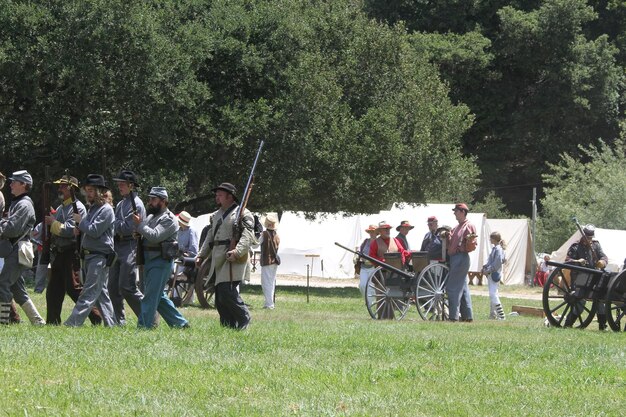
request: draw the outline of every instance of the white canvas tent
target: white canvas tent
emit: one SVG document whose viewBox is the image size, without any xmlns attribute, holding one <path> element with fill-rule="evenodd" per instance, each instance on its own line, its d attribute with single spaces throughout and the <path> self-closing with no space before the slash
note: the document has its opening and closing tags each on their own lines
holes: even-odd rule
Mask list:
<svg viewBox="0 0 626 417">
<path fill-rule="evenodd" d="M 454 226 L 456 222 L 452 210 L 454 204 L 432 204 L 414 207 L 403 204 L 394 204 L 390 210 L 371 215 L 344 216 L 340 214 L 318 214 L 314 220 L 306 220 L 302 212 L 284 212 L 278 227 L 281 242 L 279 250 L 281 264 L 278 269 L 279 274 L 307 275 L 307 265 L 311 276 L 330 278 L 353 278 L 354 274 L 353 255 L 333 244 L 337 242 L 353 249 L 358 247 L 366 236 L 365 230 L 369 224 L 377 224 L 383 220 L 394 226 L 399 225 L 402 220 L 409 220 L 415 227 L 408 235 L 408 240 L 411 250 L 419 250 L 424 236 L 428 231 L 426 220 L 429 216 L 437 216 L 440 226 L 445 225 Z M 530 263 L 534 258 L 530 252 L 528 220 L 501 220 L 487 219 L 483 213 L 469 213 L 469 219 L 477 228 L 479 236 L 479 248 L 470 255 L 471 262 L 470 271 L 479 271 L 487 259 L 491 249 L 488 237 L 491 232 L 497 230 L 508 244 L 506 265 L 503 280 L 504 284 L 524 284 L 524 275 L 530 271 Z M 200 235 L 202 228 L 208 224 L 210 215 L 206 214 L 191 220 L 191 227 Z M 392 236 L 397 235 L 396 231 L 392 229 Z"/>
<path fill-rule="evenodd" d="M 609 259 L 607 269 L 611 271 L 619 271 L 623 265 L 626 254 L 626 250 L 623 243 L 626 241 L 626 230 L 607 229 L 595 228 L 595 237 L 600 243 L 603 250 Z M 564 262 L 568 250 L 571 244 L 579 240 L 582 235 L 577 231 L 556 251 L 551 254 L 551 261 Z"/>
</svg>

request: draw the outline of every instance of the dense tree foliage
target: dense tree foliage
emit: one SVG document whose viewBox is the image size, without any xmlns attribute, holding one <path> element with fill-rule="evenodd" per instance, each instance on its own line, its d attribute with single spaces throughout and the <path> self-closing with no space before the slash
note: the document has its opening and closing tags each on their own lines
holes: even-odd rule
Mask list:
<svg viewBox="0 0 626 417">
<path fill-rule="evenodd" d="M 98 170 L 109 177 L 125 166 L 142 174 L 146 185 L 162 183 L 172 186 L 175 200 L 201 194 L 223 180 L 243 185 L 258 143 L 263 138 L 267 144 L 259 167 L 253 203 L 257 209 L 376 211 L 394 201 L 422 202 L 429 196 L 446 194 L 451 199 L 469 197 L 479 175 L 472 158 L 462 156 L 460 139 L 473 122 L 465 105 L 453 105 L 435 67 L 413 48 L 402 24 L 392 27 L 369 20 L 357 1 L 187 1 L 129 2 L 111 0 L 28 2 L 2 0 L 0 7 L 0 139 L 4 152 L 0 160 L 4 171 L 28 167 L 40 180 L 45 164 L 58 174 L 67 166 L 79 177 Z"/>
<path fill-rule="evenodd" d="M 618 124 L 624 110 L 624 67 L 626 63 L 626 2 L 615 0 L 556 0 L 534 1 L 452 0 L 415 2 L 406 0 L 390 1 L 368 0 L 367 4 L 370 15 L 393 24 L 401 20 L 412 30 L 415 48 L 428 54 L 430 60 L 438 65 L 442 75 L 450 83 L 452 100 L 467 104 L 476 116 L 476 122 L 464 137 L 465 151 L 477 157 L 485 188 L 494 187 L 514 211 L 528 209 L 532 186 L 541 186 L 541 176 L 547 169 L 546 162 L 556 163 L 560 154 L 564 152 L 581 157 L 577 145 L 594 144 L 602 137 L 609 145 L 619 134 Z M 526 192 L 506 186 L 526 184 Z"/>
<path fill-rule="evenodd" d="M 626 197 L 626 140 L 620 140 L 614 150 L 603 142 L 596 146 L 580 147 L 580 151 L 585 157 L 584 161 L 567 154 L 562 154 L 558 163 L 550 165 L 550 171 L 543 176 L 546 187 L 546 197 L 542 200 L 543 209 L 540 221 L 539 247 L 547 251 L 555 250 L 577 229 L 572 220 L 575 215 L 581 223 L 594 223 L 597 227 L 626 230 L 626 212 L 624 208 Z"/>
</svg>

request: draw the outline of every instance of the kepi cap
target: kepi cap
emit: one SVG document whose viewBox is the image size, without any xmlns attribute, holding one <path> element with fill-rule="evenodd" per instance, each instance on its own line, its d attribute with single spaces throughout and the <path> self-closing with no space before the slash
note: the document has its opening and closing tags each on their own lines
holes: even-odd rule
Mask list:
<svg viewBox="0 0 626 417">
<path fill-rule="evenodd" d="M 163 200 L 168 200 L 168 194 L 165 188 L 160 186 L 154 186 L 156 187 L 152 187 L 148 195 L 150 197 L 155 197 L 159 198 Z"/>
<path fill-rule="evenodd" d="M 470 211 L 469 210 L 468 206 L 464 203 L 456 203 L 453 209 L 451 210 L 455 211 L 458 210 L 462 210 L 466 212 L 466 213 Z"/>
<path fill-rule="evenodd" d="M 22 170 L 14 172 L 13 173 L 9 180 L 14 181 L 16 181 L 31 185 L 33 184 L 33 180 L 31 175 L 25 170 Z"/>
<path fill-rule="evenodd" d="M 584 226 L 583 231 L 584 234 L 589 237 L 594 237 L 595 235 L 595 226 L 592 224 L 588 224 Z"/>
</svg>

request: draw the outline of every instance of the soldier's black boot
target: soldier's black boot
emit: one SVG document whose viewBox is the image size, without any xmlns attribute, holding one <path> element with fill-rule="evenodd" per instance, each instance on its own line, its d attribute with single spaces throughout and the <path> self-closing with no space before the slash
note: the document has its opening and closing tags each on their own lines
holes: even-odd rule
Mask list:
<svg viewBox="0 0 626 417">
<path fill-rule="evenodd" d="M 599 329 L 600 330 L 602 331 L 607 329 L 607 321 L 606 314 L 598 314 L 597 317 Z"/>
</svg>

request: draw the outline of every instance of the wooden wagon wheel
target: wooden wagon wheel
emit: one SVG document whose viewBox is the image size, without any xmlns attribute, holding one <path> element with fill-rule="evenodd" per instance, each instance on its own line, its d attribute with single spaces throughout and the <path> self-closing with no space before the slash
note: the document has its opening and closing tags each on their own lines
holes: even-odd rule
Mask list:
<svg viewBox="0 0 626 417">
<path fill-rule="evenodd" d="M 560 327 L 568 327 L 585 328 L 591 323 L 595 315 L 598 304 L 597 300 L 589 301 L 576 295 L 576 290 L 570 279 L 568 274 L 570 271 L 564 268 L 556 267 L 547 279 L 543 289 L 543 308 L 546 318 L 551 326 Z"/>
<path fill-rule="evenodd" d="M 205 259 L 198 270 L 195 281 L 195 293 L 202 308 L 215 308 L 215 299 L 214 301 L 215 288 L 214 279 L 210 280 L 208 278 L 211 264 L 210 259 Z"/>
<path fill-rule="evenodd" d="M 421 317 L 425 320 L 439 320 L 437 321 L 447 320 L 448 316 L 448 299 L 445 291 L 445 287 L 448 277 L 449 269 L 444 263 L 434 263 L 427 266 L 421 271 L 418 277 L 415 294 L 416 302 L 416 306 Z"/>
<path fill-rule="evenodd" d="M 382 267 L 378 267 L 373 272 L 368 279 L 365 292 L 365 302 L 370 316 L 374 319 L 393 319 L 400 320 L 405 316 L 409 309 L 410 305 L 410 297 L 401 290 L 387 285 L 388 279 L 392 272 L 386 271 Z"/>
<path fill-rule="evenodd" d="M 607 321 L 612 330 L 617 331 L 626 330 L 626 319 L 624 318 L 626 314 L 626 269 L 611 279 L 608 285 L 606 299 L 605 303 L 606 307 Z"/>
</svg>

